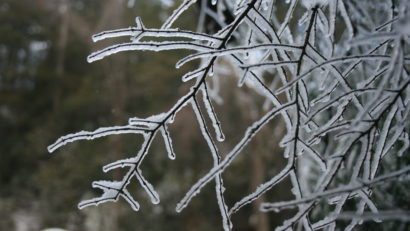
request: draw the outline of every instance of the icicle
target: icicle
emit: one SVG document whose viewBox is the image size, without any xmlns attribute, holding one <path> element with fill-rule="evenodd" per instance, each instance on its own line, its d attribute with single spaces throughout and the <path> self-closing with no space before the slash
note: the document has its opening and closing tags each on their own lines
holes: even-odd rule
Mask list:
<svg viewBox="0 0 410 231">
<path fill-rule="evenodd" d="M 153 187 L 143 176 L 140 169 L 136 169 L 135 171 L 135 175 L 138 180 L 140 183 L 140 184 L 145 190 L 149 196 L 153 204 L 158 204 L 160 201 L 158 193 L 157 193 Z"/>
<path fill-rule="evenodd" d="M 398 106 L 394 105 L 387 116 L 383 125 L 383 127 L 380 135 L 379 138 L 371 166 L 370 177 L 373 178 L 375 177 L 377 170 L 379 167 L 380 162 L 382 155 L 383 150 L 385 146 L 386 140 L 389 133 L 391 123 L 397 111 L 397 107 Z"/>
<path fill-rule="evenodd" d="M 300 26 L 308 22 L 310 14 L 310 11 L 307 11 L 307 13 L 306 11 L 298 21 L 298 25 Z"/>
<path fill-rule="evenodd" d="M 240 78 L 237 85 L 238 87 L 242 87 L 243 85 L 246 81 L 246 77 L 249 71 L 248 72 L 248 68 L 246 68 L 245 71 L 244 70 L 241 78 Z"/>
<path fill-rule="evenodd" d="M 145 27 L 141 19 L 141 17 L 137 16 L 135 19 L 136 24 L 138 29 L 145 29 Z"/>
<path fill-rule="evenodd" d="M 211 77 L 215 76 L 214 75 L 214 69 L 213 65 L 212 65 L 208 72 L 208 76 Z"/>
<path fill-rule="evenodd" d="M 284 153 L 283 151 L 283 156 L 285 159 L 289 159 L 290 155 L 290 154 L 288 149 L 285 149 Z"/>
<path fill-rule="evenodd" d="M 400 157 L 403 156 L 403 155 L 408 148 L 410 147 L 410 141 L 409 136 L 407 132 L 403 132 L 402 136 L 399 138 L 403 143 L 403 144 L 400 150 L 399 150 L 397 155 Z"/>
<path fill-rule="evenodd" d="M 169 123 L 173 123 L 175 119 L 176 115 L 176 113 L 173 113 L 170 118 L 169 121 Z"/>
<path fill-rule="evenodd" d="M 201 88 L 202 91 L 203 101 L 208 115 L 211 120 L 213 127 L 215 131 L 216 135 L 218 141 L 221 142 L 225 140 L 225 136 L 222 130 L 221 125 L 221 124 L 218 119 L 216 114 L 209 97 L 207 89 L 204 87 Z"/>
<path fill-rule="evenodd" d="M 175 159 L 175 154 L 172 145 L 172 140 L 168 131 L 167 128 L 166 124 L 162 125 L 164 126 L 161 126 L 160 130 L 163 137 L 166 148 L 168 155 L 169 158 L 173 160 Z"/>
<path fill-rule="evenodd" d="M 207 68 L 200 68 L 200 69 L 193 71 L 187 73 L 182 76 L 182 81 L 185 82 L 186 82 L 195 78 L 199 77 L 203 75 L 206 69 Z"/>
</svg>

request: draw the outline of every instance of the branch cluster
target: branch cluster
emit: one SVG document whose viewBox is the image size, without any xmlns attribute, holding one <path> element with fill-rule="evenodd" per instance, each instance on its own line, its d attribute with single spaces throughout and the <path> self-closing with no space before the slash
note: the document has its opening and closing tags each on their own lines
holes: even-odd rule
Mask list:
<svg viewBox="0 0 410 231">
<path fill-rule="evenodd" d="M 189 91 L 178 100 L 168 111 L 145 118 L 130 118 L 127 125 L 101 128 L 91 132 L 83 131 L 61 137 L 48 148 L 50 152 L 77 140 L 90 140 L 104 136 L 132 133 L 141 135 L 144 139 L 137 156 L 110 163 L 103 168 L 104 172 L 119 168 L 128 168 L 121 181 L 94 181 L 93 186 L 103 190 L 102 196 L 81 202 L 79 208 L 124 198 L 135 211 L 139 209 L 138 203 L 127 190 L 127 186 L 136 179 L 155 204 L 160 202 L 160 198 L 153 185 L 144 177 L 140 167 L 144 159 L 148 155 L 153 139 L 161 133 L 169 159 L 176 159 L 169 128 L 180 110 L 186 107 L 192 108 L 214 162 L 213 167 L 193 185 L 177 205 L 176 211 L 182 211 L 201 190 L 213 180 L 224 230 L 232 230 L 231 216 L 288 177 L 291 181 L 294 200 L 261 204 L 261 210 L 278 212 L 283 209 L 294 208 L 297 212 L 275 230 L 289 230 L 298 227 L 308 230 L 324 228 L 335 231 L 337 219 L 341 218 L 350 222 L 345 230 L 351 230 L 363 220 L 368 218 L 366 210 L 370 210 L 373 221 L 397 216 L 380 212 L 372 199 L 372 194 L 376 186 L 400 178 L 409 173 L 409 166 L 387 173 L 380 170 L 383 164 L 409 154 L 410 88 L 409 66 L 410 4 L 405 1 L 386 1 L 375 6 L 370 0 L 357 1 L 341 0 L 291 0 L 286 6 L 286 15 L 282 18 L 278 16 L 278 2 L 265 0 L 211 1 L 216 6 L 210 9 L 204 3 L 199 15 L 200 20 L 206 15 L 212 18 L 222 29 L 212 34 L 203 33 L 201 24 L 196 31 L 188 31 L 173 27 L 181 14 L 193 8 L 195 0 L 185 0 L 168 18 L 160 28 L 146 28 L 138 16 L 134 27 L 102 32 L 93 36 L 94 41 L 124 36 L 130 36 L 131 42 L 113 45 L 93 53 L 88 58 L 89 63 L 123 51 L 157 51 L 186 49 L 194 52 L 177 62 L 176 68 L 194 60 L 201 60 L 198 67 L 182 76 L 183 81 L 192 83 Z M 274 119 L 281 121 L 286 125 L 286 132 L 280 141 L 287 163 L 277 174 L 230 207 L 225 203 L 222 173 L 230 166 L 259 131 Z M 269 107 L 263 115 L 249 126 L 238 143 L 229 152 L 221 154 L 216 143 L 225 141 L 225 136 L 212 102 L 218 97 L 216 82 L 209 83 L 208 79 L 219 79 L 218 73 L 224 66 L 218 59 L 223 59 L 235 68 L 238 78 L 238 87 L 249 87 L 262 96 Z M 332 211 L 318 221 L 313 218 L 312 211 L 320 208 L 322 202 L 328 203 Z M 341 214 L 350 199 L 356 202 L 356 213 L 363 216 L 349 216 Z M 227 23 L 224 16 L 227 12 L 235 19 Z M 213 128 L 206 126 L 208 118 Z M 156 42 L 146 38 L 162 39 Z M 349 179 L 342 184 L 340 178 Z"/>
</svg>

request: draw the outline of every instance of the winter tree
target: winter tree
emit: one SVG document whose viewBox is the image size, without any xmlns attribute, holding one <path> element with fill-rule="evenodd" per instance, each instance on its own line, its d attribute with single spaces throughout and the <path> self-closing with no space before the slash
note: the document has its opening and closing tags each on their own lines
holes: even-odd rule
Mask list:
<svg viewBox="0 0 410 231">
<path fill-rule="evenodd" d="M 153 204 L 160 203 L 161 196 L 141 169 L 146 157 L 152 154 L 149 150 L 154 139 L 162 139 L 170 160 L 179 157 L 173 147 L 172 137 L 178 136 L 169 130 L 181 110 L 187 108 L 191 109 L 213 159 L 213 166 L 192 185 L 176 206 L 176 211 L 181 212 L 196 197 L 201 197 L 201 188 L 215 187 L 215 203 L 219 205 L 221 230 L 235 230 L 231 217 L 285 180 L 289 180 L 292 186 L 290 192 L 294 199 L 287 201 L 264 201 L 259 210 L 268 213 L 278 213 L 284 210 L 295 211 L 274 230 L 352 230 L 364 221 L 381 222 L 392 220 L 409 221 L 410 215 L 405 206 L 399 207 L 395 204 L 395 194 L 387 190 L 389 185 L 406 181 L 410 170 L 408 158 L 409 153 L 410 105 L 409 69 L 410 1 L 386 0 L 382 1 L 364 0 L 360 1 L 346 0 L 239 0 L 235 1 L 219 0 L 206 1 L 184 0 L 174 10 L 159 28 L 146 28 L 143 18 L 136 17 L 135 24 L 129 27 L 100 32 L 92 37 L 94 42 L 119 37 L 130 37 L 130 42 L 114 44 L 89 55 L 88 62 L 94 62 L 124 51 L 147 51 L 152 52 L 188 50 L 190 54 L 175 62 L 177 68 L 194 61 L 195 68 L 180 78 L 190 86 L 189 90 L 167 110 L 145 118 L 139 117 L 129 118 L 128 123 L 65 135 L 47 148 L 51 153 L 65 145 L 80 140 L 91 140 L 106 136 L 136 133 L 144 139 L 136 155 L 110 163 L 103 167 L 104 173 L 121 167 L 125 170 L 121 180 L 113 181 L 94 181 L 91 186 L 102 190 L 101 196 L 80 202 L 78 208 L 124 199 L 136 212 L 141 208 L 128 186 L 135 183 L 146 192 Z M 256 135 L 273 121 L 283 124 L 285 130 L 278 141 L 282 151 L 271 154 L 283 156 L 287 162 L 272 178 L 256 187 L 253 192 L 232 204 L 227 204 L 225 198 L 229 196 L 229 188 L 225 189 L 223 175 L 254 139 Z M 224 125 L 217 119 L 228 105 L 224 105 L 220 93 L 226 90 L 218 83 L 227 73 L 236 79 L 238 89 L 246 87 L 264 99 L 263 108 L 264 114 L 250 124 L 238 142 L 225 153 L 218 148 L 231 137 L 224 135 Z M 198 10 L 198 24 L 196 32 L 175 26 L 183 13 Z M 215 110 L 217 104 L 222 104 L 222 110 Z M 384 206 L 378 204 L 382 197 Z"/>
</svg>

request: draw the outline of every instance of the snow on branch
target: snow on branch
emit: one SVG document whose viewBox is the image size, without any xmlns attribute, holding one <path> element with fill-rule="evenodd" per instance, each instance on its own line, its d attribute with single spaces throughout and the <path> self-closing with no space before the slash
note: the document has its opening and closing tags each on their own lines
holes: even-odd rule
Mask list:
<svg viewBox="0 0 410 231">
<path fill-rule="evenodd" d="M 79 208 L 125 199 L 133 210 L 139 210 L 139 204 L 127 190 L 129 184 L 138 182 L 153 204 L 160 204 L 160 194 L 140 170 L 144 159 L 150 152 L 151 145 L 159 133 L 169 159 L 176 159 L 174 138 L 178 136 L 171 128 L 175 118 L 183 108 L 193 109 L 192 115 L 199 125 L 199 133 L 207 145 L 213 164 L 189 189 L 176 206 L 176 211 L 181 213 L 200 192 L 201 188 L 215 186 L 215 199 L 221 215 L 221 227 L 226 231 L 234 229 L 231 217 L 266 194 L 267 200 L 272 200 L 266 192 L 275 191 L 278 184 L 288 182 L 293 199 L 288 201 L 264 202 L 260 210 L 267 212 L 291 208 L 296 212 L 284 221 L 274 230 L 292 230 L 297 227 L 307 230 L 323 229 L 338 230 L 340 219 L 349 221 L 346 230 L 352 230 L 364 220 L 378 221 L 388 219 L 408 220 L 408 216 L 379 211 L 378 194 L 394 199 L 394 194 L 379 189 L 388 183 L 407 179 L 410 168 L 404 157 L 409 156 L 410 102 L 409 46 L 410 4 L 405 1 L 386 1 L 376 5 L 370 0 L 357 1 L 337 0 L 292 0 L 282 4 L 267 0 L 211 1 L 212 8 L 204 1 L 197 1 L 200 6 L 198 32 L 175 27 L 182 14 L 195 8 L 197 0 L 184 0 L 165 21 L 160 28 L 146 28 L 139 16 L 135 21 L 136 25 L 126 28 L 104 31 L 93 36 L 94 41 L 127 36 L 131 42 L 114 44 L 91 54 L 87 61 L 93 62 L 123 51 L 148 51 L 153 52 L 187 50 L 192 53 L 176 61 L 176 69 L 193 60 L 199 60 L 198 65 L 180 77 L 190 87 L 169 109 L 147 118 L 131 117 L 126 125 L 99 128 L 93 131 L 83 131 L 63 136 L 47 148 L 50 153 L 74 141 L 94 139 L 110 135 L 139 134 L 144 139 L 136 155 L 109 163 L 102 168 L 104 172 L 119 168 L 127 168 L 121 181 L 95 181 L 92 186 L 103 191 L 101 196 L 80 203 Z M 277 172 L 232 205 L 226 202 L 233 192 L 224 186 L 223 173 L 229 174 L 231 165 L 235 165 L 238 156 L 245 155 L 244 148 L 254 141 L 262 129 L 273 129 L 268 125 L 273 121 L 284 126 L 284 132 L 261 138 L 276 142 L 281 149 L 275 151 L 267 150 L 276 158 L 286 158 L 285 165 L 267 166 L 268 172 Z M 229 94 L 237 89 L 217 84 L 228 75 L 234 77 L 239 87 L 257 93 L 247 95 L 256 108 L 260 106 L 260 97 L 265 102 L 260 114 L 244 131 L 241 139 L 231 146 L 227 145 L 232 138 L 220 118 L 230 105 L 216 106 L 213 100 L 221 101 L 218 91 Z M 219 31 L 204 33 L 205 16 L 220 26 Z M 354 217 L 349 211 L 356 209 Z M 231 150 L 225 153 L 219 150 Z M 251 155 L 258 155 L 251 150 Z"/>
<path fill-rule="evenodd" d="M 304 204 L 316 200 L 348 192 L 354 192 L 354 191 L 369 187 L 373 187 L 380 184 L 408 175 L 410 171 L 410 166 L 408 166 L 398 171 L 374 178 L 373 180 L 369 180 L 358 182 L 348 184 L 350 185 L 340 187 L 333 189 L 321 192 L 321 193 L 314 194 L 302 199 L 285 202 L 271 203 L 266 203 L 262 204 L 261 209 L 264 211 L 273 211 L 277 212 L 282 209 L 289 209 L 294 207 L 299 204 Z"/>
<path fill-rule="evenodd" d="M 124 43 L 111 46 L 99 51 L 95 52 L 88 56 L 87 60 L 89 63 L 97 61 L 102 59 L 107 56 L 120 52 L 127 51 L 153 51 L 178 50 L 183 49 L 188 50 L 203 51 L 207 51 L 213 49 L 212 47 L 193 42 L 179 41 L 174 42 L 168 41 L 170 42 L 147 42 L 133 43 L 135 42 L 128 43 Z"/>
<path fill-rule="evenodd" d="M 215 43 L 221 40 L 221 38 L 206 34 L 192 31 L 181 30 L 177 28 L 173 29 L 172 28 L 168 29 L 155 29 L 145 28 L 142 22 L 140 17 L 137 17 L 136 19 L 138 27 L 132 27 L 120 29 L 105 31 L 99 33 L 92 36 L 93 41 L 95 42 L 109 38 L 113 38 L 125 36 L 130 36 L 134 42 L 144 37 L 152 37 L 156 38 L 163 37 L 167 37 L 184 38 L 194 40 L 201 40 L 213 42 Z"/>
<path fill-rule="evenodd" d="M 126 134 L 143 134 L 149 130 L 149 128 L 142 126 L 126 125 L 124 126 L 119 126 L 105 127 L 99 128 L 94 131 L 88 132 L 90 131 L 82 131 L 75 133 L 66 135 L 61 137 L 54 143 L 48 146 L 47 148 L 50 153 L 63 146 L 69 143 L 74 142 L 80 140 L 93 140 L 93 139 L 111 135 Z"/>
</svg>

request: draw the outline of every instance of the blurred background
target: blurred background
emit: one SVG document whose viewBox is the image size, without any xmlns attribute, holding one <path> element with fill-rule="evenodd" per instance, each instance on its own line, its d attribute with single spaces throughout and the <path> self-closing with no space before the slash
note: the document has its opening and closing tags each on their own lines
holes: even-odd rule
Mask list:
<svg viewBox="0 0 410 231">
<path fill-rule="evenodd" d="M 175 212 L 175 206 L 188 190 L 213 164 L 211 155 L 200 133 L 194 114 L 189 107 L 181 111 L 170 129 L 177 158 L 173 161 L 169 160 L 162 140 L 157 138 L 142 166 L 145 178 L 151 182 L 160 195 L 161 201 L 160 205 L 151 205 L 148 197 L 135 181 L 131 183 L 129 191 L 141 205 L 140 211 L 135 212 L 123 201 L 77 210 L 77 204 L 82 200 L 99 196 L 101 191 L 90 186 L 93 180 L 117 180 L 122 178 L 124 172 L 118 171 L 103 173 L 102 166 L 119 159 L 135 156 L 143 140 L 137 135 L 121 135 L 71 143 L 51 154 L 47 152 L 47 146 L 63 135 L 83 130 L 94 130 L 100 127 L 126 124 L 131 116 L 145 117 L 166 111 L 184 94 L 189 90 L 191 83 L 182 83 L 181 76 L 192 68 L 196 63 L 175 70 L 175 63 L 187 52 L 123 52 L 91 64 L 86 62 L 86 57 L 92 52 L 118 42 L 130 41 L 126 38 L 92 43 L 91 36 L 101 31 L 127 27 L 135 25 L 135 17 L 140 16 L 147 28 L 158 28 L 181 1 L 134 0 L 0 0 L 0 231 L 39 231 L 54 227 L 70 231 L 104 231 L 223 230 L 212 182 L 179 214 Z M 259 133 L 223 175 L 226 189 L 224 196 L 229 207 L 283 169 L 284 161 L 282 151 L 277 145 L 284 129 L 280 122 L 274 121 Z M 221 101 L 214 103 L 227 140 L 217 145 L 221 153 L 227 153 L 242 136 L 247 126 L 264 114 L 263 108 L 264 100 L 247 87 L 238 88 L 233 73 L 228 66 L 212 80 L 219 80 Z M 255 202 L 244 207 L 232 217 L 235 231 L 270 231 L 295 211 L 291 210 L 279 213 L 260 213 L 258 209 L 261 201 L 276 201 L 293 199 L 288 178 Z M 394 194 L 392 201 L 404 208 L 409 208 L 408 184 L 400 183 L 384 189 Z M 193 30 L 197 29 L 197 17 L 201 0 L 177 22 L 177 27 Z M 367 230 L 395 230 L 399 223 L 368 223 L 358 229 Z M 287 1 L 277 1 L 277 13 L 283 18 Z M 205 20 L 205 31 L 216 31 L 215 24 Z M 326 215 L 327 210 L 321 210 L 311 215 L 319 217 Z M 381 193 L 377 202 L 383 204 L 385 194 Z"/>
<path fill-rule="evenodd" d="M 169 161 L 161 138 L 156 141 L 143 165 L 144 175 L 160 193 L 161 203 L 153 206 L 144 191 L 132 183 L 131 192 L 141 205 L 141 210 L 135 213 L 124 201 L 78 210 L 77 205 L 81 200 L 100 195 L 100 191 L 91 188 L 91 181 L 120 179 L 123 175 L 120 171 L 104 174 L 101 169 L 106 163 L 135 155 L 142 141 L 137 135 L 125 135 L 108 137 L 92 141 L 83 141 L 69 144 L 52 154 L 48 153 L 46 147 L 62 135 L 83 130 L 93 130 L 102 126 L 123 125 L 133 116 L 144 117 L 167 110 L 188 90 L 189 84 L 182 84 L 180 78 L 190 67 L 175 69 L 175 62 L 186 53 L 164 52 L 159 53 L 131 52 L 113 56 L 92 64 L 86 63 L 86 58 L 91 52 L 121 40 L 112 40 L 92 44 L 91 36 L 100 31 L 131 26 L 135 23 L 135 16 L 140 16 L 147 27 L 158 27 L 176 6 L 170 1 L 93 0 L 0 0 L 0 230 L 33 231 L 56 227 L 71 231 L 162 230 L 223 230 L 212 184 L 205 188 L 180 215 L 175 212 L 176 204 L 192 184 L 212 166 L 212 158 L 202 137 L 191 110 L 182 110 L 171 129 L 177 160 Z M 229 206 L 279 171 L 283 161 L 276 145 L 275 139 L 261 139 L 253 142 L 224 176 L 227 190 L 225 194 Z M 221 153 L 226 153 L 241 137 L 249 123 L 259 117 L 263 101 L 246 88 L 233 92 L 236 87 L 227 87 L 221 93 L 224 104 L 217 106 L 223 125 L 228 141 L 220 146 Z M 281 215 L 262 214 L 257 211 L 259 200 L 232 217 L 236 230 L 251 230 L 266 231 L 282 220 Z M 178 27 L 195 30 L 197 10 L 193 9 L 179 20 Z M 275 200 L 290 199 L 288 183 L 284 182 L 276 191 L 266 195 Z M 222 86 L 235 85 L 233 78 L 226 76 L 220 79 Z M 259 136 L 272 137 L 273 125 Z"/>
</svg>

